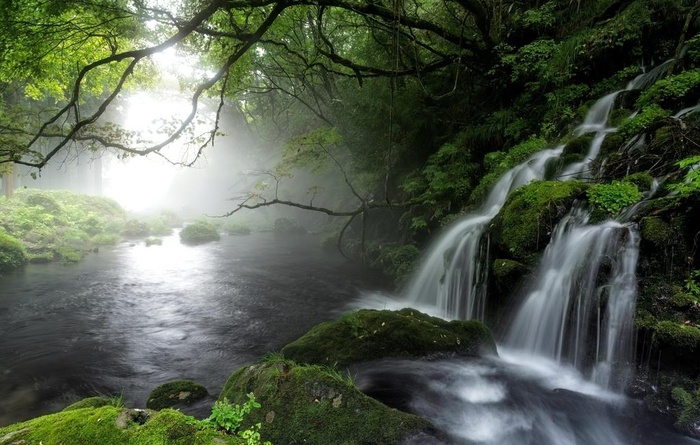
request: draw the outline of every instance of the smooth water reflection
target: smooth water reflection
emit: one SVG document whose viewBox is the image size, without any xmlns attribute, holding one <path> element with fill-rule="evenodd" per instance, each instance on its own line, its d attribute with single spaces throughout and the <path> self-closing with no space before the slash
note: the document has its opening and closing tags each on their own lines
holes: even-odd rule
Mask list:
<svg viewBox="0 0 700 445">
<path fill-rule="evenodd" d="M 79 264 L 30 265 L 21 271 L 0 279 L 0 425 L 55 411 L 82 397 L 123 393 L 128 404 L 143 406 L 148 393 L 157 385 L 172 379 L 187 378 L 200 382 L 216 395 L 233 370 L 285 345 L 318 323 L 336 317 L 362 288 L 372 288 L 381 284 L 364 269 L 349 263 L 336 252 L 321 250 L 317 239 L 311 236 L 285 240 L 268 233 L 240 237 L 224 237 L 220 242 L 197 246 L 183 246 L 176 236 L 166 237 L 162 246 L 122 245 L 91 255 Z"/>
</svg>

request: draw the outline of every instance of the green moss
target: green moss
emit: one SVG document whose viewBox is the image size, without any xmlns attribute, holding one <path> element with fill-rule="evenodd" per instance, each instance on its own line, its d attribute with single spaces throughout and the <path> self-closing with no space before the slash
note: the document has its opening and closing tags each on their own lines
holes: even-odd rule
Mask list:
<svg viewBox="0 0 700 445">
<path fill-rule="evenodd" d="M 676 349 L 681 349 L 685 351 L 694 350 L 700 345 L 700 330 L 697 326 L 688 325 L 669 320 L 665 320 L 657 323 L 654 329 L 654 339 L 658 342 L 669 346 Z"/>
<path fill-rule="evenodd" d="M 107 406 L 114 406 L 112 400 L 108 398 L 99 396 L 95 396 L 82 399 L 70 405 L 63 409 L 63 411 L 69 411 L 86 408 L 97 408 Z"/>
<path fill-rule="evenodd" d="M 689 392 L 680 387 L 674 387 L 671 392 L 672 398 L 675 403 L 674 412 L 676 419 L 674 425 L 680 430 L 689 434 L 695 434 L 700 424 L 700 391 Z"/>
<path fill-rule="evenodd" d="M 262 423 L 261 435 L 263 440 L 269 440 L 276 444 L 292 444 L 297 443 L 351 445 L 377 445 L 402 444 L 406 438 L 430 428 L 430 424 L 419 417 L 392 409 L 363 394 L 346 378 L 322 366 L 301 366 L 289 361 L 276 359 L 243 368 L 232 375 L 226 383 L 220 396 L 220 400 L 227 399 L 232 403 L 241 404 L 245 402 L 247 393 L 253 392 L 262 408 L 251 412 L 244 421 L 243 428 Z"/>
<path fill-rule="evenodd" d="M 593 134 L 584 134 L 570 141 L 566 144 L 562 153 L 562 156 L 574 155 L 581 158 L 587 153 L 590 147 L 593 138 Z"/>
<path fill-rule="evenodd" d="M 654 178 L 647 172 L 638 172 L 627 176 L 622 179 L 624 181 L 635 185 L 639 191 L 646 191 L 650 190 L 653 184 Z"/>
<path fill-rule="evenodd" d="M 184 227 L 179 234 L 182 243 L 187 244 L 200 244 L 212 241 L 216 241 L 220 239 L 220 236 L 216 227 L 212 223 L 200 220 Z"/>
<path fill-rule="evenodd" d="M 412 309 L 403 309 L 399 311 L 362 310 L 345 315 L 337 321 L 324 323 L 315 327 L 302 337 L 287 345 L 282 350 L 282 355 L 299 363 L 322 364 L 343 367 L 353 364 L 382 358 L 419 357 L 437 353 L 453 353 L 465 355 L 496 354 L 495 344 L 491 333 L 485 325 L 476 321 L 447 321 L 427 315 Z"/>
<path fill-rule="evenodd" d="M 660 217 L 654 216 L 649 216 L 641 219 L 640 224 L 640 233 L 643 240 L 650 242 L 659 247 L 669 246 L 673 243 L 676 236 L 670 224 L 665 221 Z"/>
<path fill-rule="evenodd" d="M 151 445 L 232 444 L 241 445 L 245 442 L 236 436 L 227 436 L 210 429 L 199 429 L 192 418 L 174 410 L 165 410 L 158 412 L 139 410 L 132 410 L 110 406 L 75 409 L 41 417 L 6 427 L 0 429 L 0 445 L 21 444 L 89 444 L 112 445 Z"/>
<path fill-rule="evenodd" d="M 520 188 L 511 194 L 492 226 L 495 238 L 500 247 L 517 259 L 525 259 L 545 247 L 551 235 L 553 229 L 559 221 L 568 211 L 575 200 L 582 197 L 588 186 L 578 181 L 537 181 Z"/>
<path fill-rule="evenodd" d="M 17 239 L 7 234 L 0 230 L 0 272 L 3 272 L 19 268 L 25 264 L 29 259 L 26 251 L 22 243 Z"/>
<path fill-rule="evenodd" d="M 159 386 L 152 391 L 148 397 L 146 405 L 149 409 L 159 410 L 181 404 L 189 404 L 206 397 L 208 393 L 205 387 L 195 382 L 188 380 L 175 380 Z"/>
<path fill-rule="evenodd" d="M 684 291 L 679 287 L 675 287 L 673 295 L 670 302 L 673 307 L 680 310 L 684 310 L 688 309 L 693 306 L 698 304 L 698 298 L 690 293 Z"/>
<path fill-rule="evenodd" d="M 501 292 L 504 294 L 509 295 L 528 270 L 526 266 L 519 262 L 508 259 L 495 259 L 492 264 L 492 275 L 496 284 Z"/>
</svg>

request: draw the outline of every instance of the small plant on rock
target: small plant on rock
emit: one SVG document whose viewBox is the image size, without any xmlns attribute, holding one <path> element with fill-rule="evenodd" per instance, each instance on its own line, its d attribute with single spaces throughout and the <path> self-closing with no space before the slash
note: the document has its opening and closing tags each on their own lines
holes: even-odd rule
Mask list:
<svg viewBox="0 0 700 445">
<path fill-rule="evenodd" d="M 253 393 L 247 394 L 248 400 L 242 405 L 232 405 L 227 398 L 215 402 L 210 416 L 200 422 L 201 426 L 206 427 L 212 427 L 223 431 L 229 434 L 236 434 L 246 441 L 246 445 L 258 445 L 262 444 L 260 436 L 261 423 L 257 423 L 248 429 L 240 430 L 241 425 L 244 419 L 253 409 L 257 409 L 262 406 L 255 399 Z M 262 445 L 272 445 L 268 440 Z"/>
</svg>

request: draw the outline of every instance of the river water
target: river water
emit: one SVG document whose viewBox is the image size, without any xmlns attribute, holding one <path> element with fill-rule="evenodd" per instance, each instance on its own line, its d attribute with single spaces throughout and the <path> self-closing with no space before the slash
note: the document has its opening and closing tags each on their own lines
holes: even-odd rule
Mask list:
<svg viewBox="0 0 700 445">
<path fill-rule="evenodd" d="M 30 265 L 23 270 L 0 278 L 0 426 L 62 409 L 85 396 L 122 394 L 128 406 L 143 407 L 149 392 L 161 383 L 181 377 L 204 383 L 213 396 L 196 407 L 192 414 L 203 416 L 229 375 L 238 368 L 280 348 L 320 322 L 338 317 L 339 313 L 361 306 L 392 309 L 406 306 L 407 302 L 365 291 L 381 288 L 382 280 L 356 264 L 350 263 L 334 251 L 323 251 L 314 237 L 280 238 L 268 233 L 239 237 L 223 237 L 220 242 L 197 246 L 182 246 L 176 236 L 166 237 L 162 246 L 124 244 L 92 254 L 79 264 Z M 467 360 L 419 361 L 380 361 L 354 367 L 354 380 L 361 389 L 392 406 L 414 412 L 431 420 L 444 435 L 445 443 L 433 438 L 415 439 L 411 444 L 482 445 L 597 445 L 601 444 L 636 445 L 699 444 L 676 434 L 637 404 L 587 381 L 573 369 L 527 355 L 519 355 L 501 348 L 499 357 Z"/>
<path fill-rule="evenodd" d="M 373 288 L 382 284 L 364 269 L 347 261 L 335 251 L 324 251 L 315 237 L 280 238 L 272 234 L 253 234 L 248 236 L 222 238 L 220 242 L 196 246 L 182 246 L 177 236 L 165 237 L 162 246 L 131 245 L 127 243 L 92 254 L 78 264 L 29 265 L 23 270 L 0 278 L 0 426 L 58 410 L 70 403 L 87 396 L 123 394 L 127 405 L 144 406 L 149 392 L 158 385 L 172 379 L 185 378 L 201 382 L 216 396 L 230 374 L 239 367 L 283 346 L 320 322 L 336 318 L 362 289 Z"/>
</svg>

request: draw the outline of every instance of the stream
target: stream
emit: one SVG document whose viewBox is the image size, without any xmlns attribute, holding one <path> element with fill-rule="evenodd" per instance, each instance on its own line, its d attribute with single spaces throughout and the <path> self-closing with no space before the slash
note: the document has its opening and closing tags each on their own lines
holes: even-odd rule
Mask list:
<svg viewBox="0 0 700 445">
<path fill-rule="evenodd" d="M 215 397 L 231 373 L 239 367 L 279 349 L 320 322 L 336 318 L 361 289 L 374 288 L 383 284 L 377 276 L 343 258 L 336 250 L 321 250 L 319 240 L 311 235 L 285 239 L 270 233 L 236 237 L 224 236 L 221 241 L 198 246 L 183 246 L 176 235 L 163 238 L 163 246 L 125 243 L 90 255 L 78 264 L 27 265 L 23 270 L 0 277 L 0 426 L 62 409 L 68 404 L 88 396 L 122 394 L 127 405 L 143 406 L 150 391 L 166 381 L 181 378 L 192 379 L 206 386 Z"/>
</svg>

